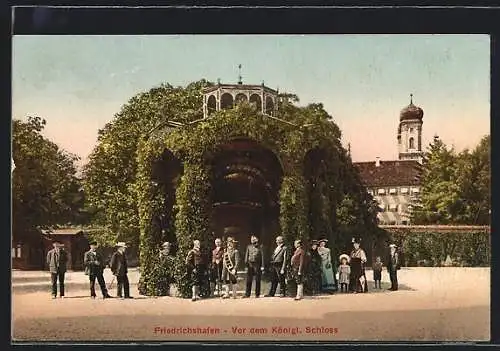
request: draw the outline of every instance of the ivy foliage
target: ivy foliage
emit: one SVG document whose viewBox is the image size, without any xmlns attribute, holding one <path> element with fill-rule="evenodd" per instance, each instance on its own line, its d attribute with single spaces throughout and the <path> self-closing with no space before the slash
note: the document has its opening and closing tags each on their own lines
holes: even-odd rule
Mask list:
<svg viewBox="0 0 500 351">
<path fill-rule="evenodd" d="M 140 93 L 130 99 L 114 117 L 112 121 L 108 123 L 99 131 L 97 144 L 89 157 L 89 161 L 84 168 L 84 188 L 87 195 L 87 204 L 97 213 L 94 217 L 94 224 L 103 228 L 105 240 L 104 244 L 113 245 L 117 240 L 126 241 L 133 245 L 138 245 L 140 227 L 136 188 L 135 186 L 138 169 L 137 158 L 137 149 L 142 135 L 153 129 L 166 120 L 171 119 L 182 121 L 196 120 L 202 117 L 202 101 L 201 88 L 211 84 L 204 79 L 190 84 L 186 87 L 175 87 L 169 84 L 163 84 L 148 91 Z"/>
</svg>

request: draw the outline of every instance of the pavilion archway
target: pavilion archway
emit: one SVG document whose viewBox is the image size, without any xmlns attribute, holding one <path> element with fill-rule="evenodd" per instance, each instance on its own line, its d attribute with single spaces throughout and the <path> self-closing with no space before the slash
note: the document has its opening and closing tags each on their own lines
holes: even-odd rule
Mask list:
<svg viewBox="0 0 500 351">
<path fill-rule="evenodd" d="M 213 232 L 216 237 L 233 236 L 239 243 L 239 247 L 244 247 L 249 243 L 251 234 L 257 235 L 264 247 L 272 246 L 275 236 L 280 230 L 279 217 L 280 213 L 279 202 L 279 195 L 283 171 L 279 158 L 269 149 L 254 140 L 247 138 L 236 138 L 219 146 L 217 151 L 212 160 L 212 195 L 213 193 L 211 224 Z"/>
</svg>

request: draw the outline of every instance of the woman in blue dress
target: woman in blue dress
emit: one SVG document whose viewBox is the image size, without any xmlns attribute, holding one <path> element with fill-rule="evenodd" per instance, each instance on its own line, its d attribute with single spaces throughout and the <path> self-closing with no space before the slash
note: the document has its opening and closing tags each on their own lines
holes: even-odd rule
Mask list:
<svg viewBox="0 0 500 351">
<path fill-rule="evenodd" d="M 322 292 L 323 291 L 331 293 L 337 291 L 337 284 L 334 267 L 333 267 L 330 249 L 326 247 L 327 239 L 319 239 L 319 245 L 318 252 L 321 257 Z"/>
</svg>

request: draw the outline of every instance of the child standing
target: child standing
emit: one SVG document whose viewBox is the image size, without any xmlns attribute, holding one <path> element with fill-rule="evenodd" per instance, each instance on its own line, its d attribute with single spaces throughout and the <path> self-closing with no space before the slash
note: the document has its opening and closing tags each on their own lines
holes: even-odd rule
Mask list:
<svg viewBox="0 0 500 351">
<path fill-rule="evenodd" d="M 381 261 L 380 255 L 376 257 L 376 261 L 373 265 L 373 277 L 375 285 L 375 289 L 377 289 L 377 285 L 380 290 L 381 288 L 381 277 L 383 265 Z"/>
<path fill-rule="evenodd" d="M 341 292 L 348 292 L 350 277 L 350 267 L 348 263 L 350 258 L 347 254 L 343 254 L 341 255 L 340 255 L 339 259 L 341 263 L 339 267 L 338 268 L 339 277 L 339 281 L 341 289 Z"/>
</svg>

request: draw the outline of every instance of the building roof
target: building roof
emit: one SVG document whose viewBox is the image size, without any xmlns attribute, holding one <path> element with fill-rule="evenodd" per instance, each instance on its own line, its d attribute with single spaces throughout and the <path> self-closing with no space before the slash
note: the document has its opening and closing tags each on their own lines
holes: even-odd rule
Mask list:
<svg viewBox="0 0 500 351">
<path fill-rule="evenodd" d="M 419 178 L 421 166 L 419 162 L 414 160 L 397 160 L 393 161 L 380 161 L 378 168 L 375 161 L 371 162 L 357 162 L 352 164 L 359 170 L 361 178 L 365 186 L 369 187 L 386 186 L 399 186 L 420 185 L 420 180 Z"/>
<path fill-rule="evenodd" d="M 83 231 L 85 230 L 78 228 L 59 228 L 61 229 L 47 230 L 42 230 L 42 233 L 46 235 L 77 235 L 85 232 Z"/>
<path fill-rule="evenodd" d="M 203 90 L 202 90 L 204 94 L 220 89 L 239 90 L 262 90 L 276 94 L 278 93 L 277 91 L 264 85 L 238 84 L 216 84 L 216 85 L 208 87 L 203 88 Z"/>
</svg>

